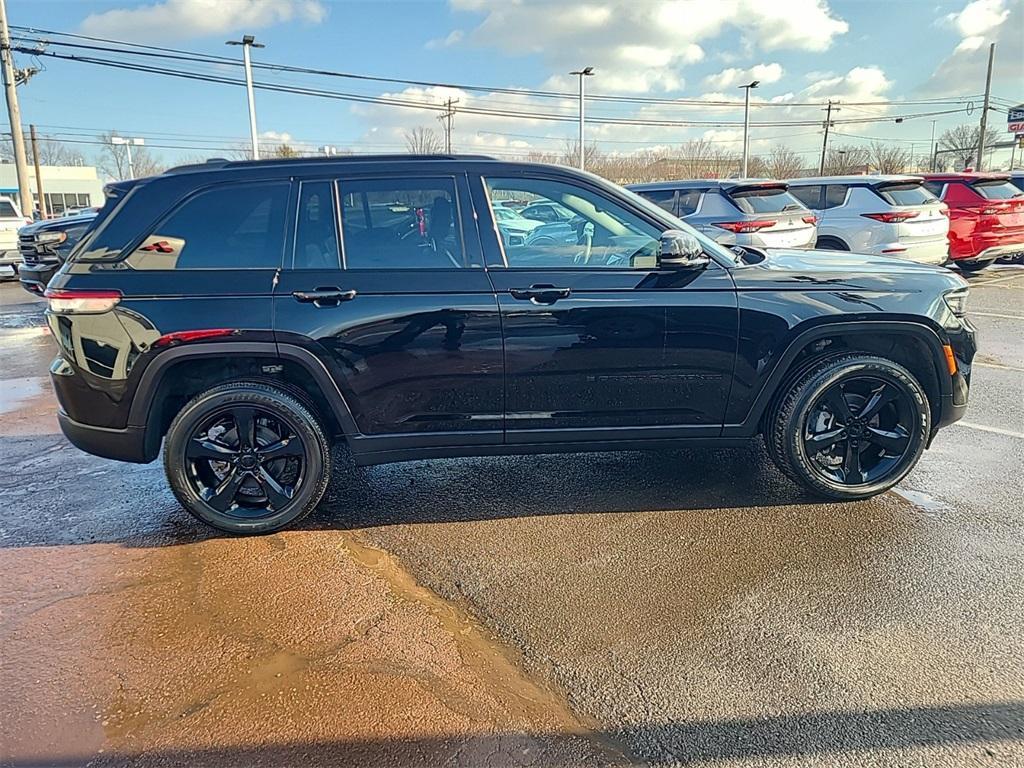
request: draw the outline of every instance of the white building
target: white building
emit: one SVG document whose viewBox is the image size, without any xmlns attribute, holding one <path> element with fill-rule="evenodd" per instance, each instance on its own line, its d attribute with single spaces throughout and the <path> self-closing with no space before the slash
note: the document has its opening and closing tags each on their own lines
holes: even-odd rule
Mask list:
<svg viewBox="0 0 1024 768">
<path fill-rule="evenodd" d="M 91 166 L 40 166 L 46 203 L 49 216 L 58 215 L 68 208 L 91 206 L 99 206 L 103 204 L 103 182 L 99 179 L 96 168 Z M 37 207 L 37 186 L 34 166 L 29 165 L 29 182 L 33 197 L 33 204 L 30 209 L 18 199 L 18 187 L 15 167 L 13 163 L 2 163 L 0 167 L 0 195 L 10 197 L 17 200 L 24 214 L 29 217 Z"/>
</svg>

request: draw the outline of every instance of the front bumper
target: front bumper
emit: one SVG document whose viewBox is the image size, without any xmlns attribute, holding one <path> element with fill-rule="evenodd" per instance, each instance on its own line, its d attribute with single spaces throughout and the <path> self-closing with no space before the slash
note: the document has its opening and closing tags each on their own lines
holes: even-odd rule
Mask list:
<svg viewBox="0 0 1024 768">
<path fill-rule="evenodd" d="M 968 407 L 973 359 L 977 351 L 977 341 L 976 330 L 968 318 L 961 318 L 961 328 L 947 328 L 948 342 L 953 351 L 958 370 L 950 378 L 950 390 L 942 394 L 938 417 L 933 426 L 933 431 L 954 423 L 964 417 Z"/>
<path fill-rule="evenodd" d="M 18 270 L 18 277 L 23 288 L 34 295 L 42 296 L 50 279 L 60 267 L 60 263 L 36 263 L 32 264 L 21 263 Z"/>
<path fill-rule="evenodd" d="M 121 461 L 137 463 L 148 463 L 154 459 L 156 455 L 147 455 L 153 451 L 147 451 L 146 431 L 144 427 L 130 426 L 120 429 L 103 428 L 74 421 L 64 411 L 58 411 L 58 422 L 62 431 L 69 441 L 79 449 L 91 454 L 105 458 Z"/>
</svg>

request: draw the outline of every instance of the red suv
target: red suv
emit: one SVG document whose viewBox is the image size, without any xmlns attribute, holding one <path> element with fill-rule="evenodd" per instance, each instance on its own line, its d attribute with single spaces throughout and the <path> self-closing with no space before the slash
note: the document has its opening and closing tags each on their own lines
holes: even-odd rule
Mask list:
<svg viewBox="0 0 1024 768">
<path fill-rule="evenodd" d="M 1000 257 L 1024 252 L 1024 193 L 1011 183 L 1009 174 L 964 172 L 958 173 L 925 174 L 925 185 L 948 206 L 950 253 L 950 259 L 963 271 L 980 270 Z"/>
</svg>

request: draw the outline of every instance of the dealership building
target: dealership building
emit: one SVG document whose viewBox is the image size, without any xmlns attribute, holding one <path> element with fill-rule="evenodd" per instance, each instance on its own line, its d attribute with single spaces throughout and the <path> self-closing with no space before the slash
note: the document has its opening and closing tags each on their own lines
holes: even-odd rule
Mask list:
<svg viewBox="0 0 1024 768">
<path fill-rule="evenodd" d="M 61 214 L 65 209 L 91 206 L 99 206 L 103 204 L 103 182 L 99 179 L 96 167 L 84 166 L 40 166 L 41 173 L 48 214 L 52 216 Z M 29 182 L 33 197 L 33 204 L 30 211 L 19 199 L 16 170 L 13 163 L 1 163 L 0 168 L 0 196 L 9 197 L 17 201 L 24 214 L 28 217 L 37 207 L 38 189 L 34 167 L 29 165 Z"/>
</svg>

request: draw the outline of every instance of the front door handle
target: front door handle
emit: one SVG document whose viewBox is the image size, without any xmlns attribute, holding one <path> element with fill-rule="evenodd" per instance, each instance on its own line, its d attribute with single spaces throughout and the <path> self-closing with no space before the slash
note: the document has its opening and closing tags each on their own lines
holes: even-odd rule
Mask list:
<svg viewBox="0 0 1024 768">
<path fill-rule="evenodd" d="M 351 300 L 355 298 L 358 293 L 354 290 L 345 290 L 335 287 L 320 288 L 310 291 L 294 291 L 292 295 L 294 299 L 301 303 L 313 303 L 316 307 L 335 306 L 341 302 Z"/>
<path fill-rule="evenodd" d="M 561 299 L 568 298 L 571 294 L 571 289 L 568 288 L 558 287 L 548 284 L 535 284 L 527 288 L 515 288 L 509 289 L 509 293 L 514 299 L 521 300 L 528 300 L 536 304 L 552 304 Z"/>
</svg>

